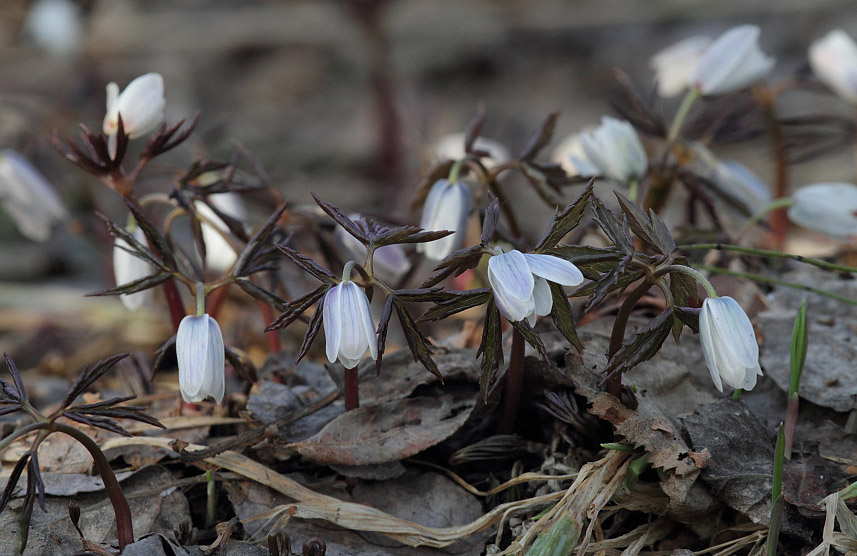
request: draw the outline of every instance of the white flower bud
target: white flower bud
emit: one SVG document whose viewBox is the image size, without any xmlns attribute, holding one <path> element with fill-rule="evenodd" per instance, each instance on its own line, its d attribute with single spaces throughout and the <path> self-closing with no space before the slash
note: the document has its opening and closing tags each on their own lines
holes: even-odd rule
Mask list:
<svg viewBox="0 0 857 556">
<path fill-rule="evenodd" d="M 601 125 L 593 130 L 584 131 L 580 135 L 581 146 L 589 163 L 596 168 L 601 176 L 623 183 L 638 179 L 645 175 L 648 167 L 648 158 L 641 142 L 636 132 L 629 122 L 616 119 L 608 116 L 603 116 Z"/>
<path fill-rule="evenodd" d="M 163 79 L 159 73 L 149 73 L 132 80 L 120 95 L 118 84 L 111 82 L 107 86 L 106 114 L 103 123 L 103 131 L 109 138 L 110 155 L 115 157 L 119 115 L 121 114 L 124 131 L 131 139 L 136 139 L 156 129 L 163 121 L 165 104 Z"/>
<path fill-rule="evenodd" d="M 809 49 L 809 60 L 813 71 L 817 77 L 840 97 L 850 103 L 857 104 L 857 43 L 846 33 L 840 29 L 832 31 L 823 38 L 813 42 Z"/>
<path fill-rule="evenodd" d="M 583 177 L 589 177 L 598 176 L 600 172 L 587 158 L 582 146 L 580 135 L 578 132 L 568 136 L 560 142 L 551 154 L 551 161 L 562 166 L 566 173 L 572 176 L 577 175 Z"/>
<path fill-rule="evenodd" d="M 712 43 L 711 39 L 706 36 L 694 36 L 682 40 L 670 46 L 663 49 L 651 57 L 649 63 L 650 68 L 655 72 L 659 95 L 663 97 L 673 97 L 687 90 L 690 86 L 694 69 L 706 48 Z"/>
<path fill-rule="evenodd" d="M 748 317 L 737 302 L 730 297 L 708 297 L 703 303 L 699 318 L 700 337 L 705 360 L 715 385 L 722 393 L 724 381 L 729 387 L 751 390 L 755 387 L 757 379 L 762 373 L 759 363 L 759 350 L 752 325 Z"/>
<path fill-rule="evenodd" d="M 202 237 L 206 247 L 206 266 L 216 272 L 225 272 L 231 268 L 237 258 L 237 254 L 232 246 L 222 235 L 230 233 L 229 229 L 224 221 L 210 208 L 204 202 L 196 201 L 194 206 L 199 215 L 211 223 L 201 222 Z M 209 195 L 208 200 L 211 204 L 225 215 L 240 221 L 246 221 L 246 210 L 240 196 L 234 193 L 228 192 Z"/>
<path fill-rule="evenodd" d="M 154 273 L 155 269 L 151 264 L 128 251 L 133 250 L 124 239 L 117 237 L 114 242 L 113 255 L 113 263 L 115 282 L 118 287 L 146 277 Z M 120 299 L 128 310 L 136 310 L 152 298 L 150 289 L 138 292 L 120 295 Z M 141 228 L 137 227 L 133 232 L 134 237 L 141 245 L 146 245 L 146 238 Z"/>
<path fill-rule="evenodd" d="M 758 176 L 745 166 L 735 161 L 721 161 L 706 147 L 700 143 L 690 144 L 695 155 L 694 166 L 698 174 L 710 180 L 716 188 L 744 203 L 751 212 L 755 212 L 769 203 L 772 199 L 770 186 L 761 180 Z"/>
<path fill-rule="evenodd" d="M 577 286 L 584 280 L 582 273 L 571 262 L 550 255 L 522 253 L 516 249 L 503 254 L 498 247 L 498 253 L 490 258 L 488 264 L 488 276 L 494 295 L 495 304 L 500 312 L 510 321 L 520 321 L 526 318 L 531 325 L 535 324 L 536 317 L 550 314 L 553 301 L 548 282 L 552 282 L 566 286 Z"/>
<path fill-rule="evenodd" d="M 42 50 L 55 57 L 69 58 L 75 56 L 80 52 L 83 41 L 84 32 L 80 5 L 71 0 L 37 0 L 30 5 L 24 27 L 28 33 Z"/>
<path fill-rule="evenodd" d="M 225 351 L 221 331 L 217 322 L 206 313 L 200 316 L 186 316 L 180 323 L 176 338 L 176 354 L 178 363 L 180 388 L 183 399 L 187 402 L 198 402 L 210 396 L 219 404 L 224 396 L 225 386 Z"/>
<path fill-rule="evenodd" d="M 433 147 L 433 158 L 436 160 L 451 160 L 455 161 L 463 159 L 466 155 L 464 148 L 465 137 L 465 133 L 461 132 L 456 132 L 444 136 L 437 140 Z M 498 164 L 506 162 L 512 158 L 510 152 L 504 145 L 494 140 L 479 136 L 474 142 L 473 147 L 475 150 L 487 152 L 489 156 L 482 159 L 483 164 L 489 169 Z"/>
<path fill-rule="evenodd" d="M 803 227 L 823 233 L 835 238 L 845 240 L 857 235 L 857 186 L 849 183 L 822 183 L 803 187 L 797 190 L 792 196 L 794 203 L 788 210 L 788 217 L 795 223 Z"/>
<path fill-rule="evenodd" d="M 328 360 L 332 363 L 338 359 L 347 369 L 356 368 L 368 348 L 372 359 L 377 359 L 377 342 L 370 304 L 365 292 L 352 281 L 346 279 L 328 291 L 324 298 L 323 311 L 323 323 L 326 340 L 326 353 Z"/>
<path fill-rule="evenodd" d="M 713 42 L 703 53 L 693 72 L 691 79 L 693 86 L 706 96 L 722 95 L 743 89 L 765 76 L 773 67 L 775 59 L 764 54 L 759 47 L 758 42 L 760 31 L 756 25 L 742 25 L 730 29 Z"/>
<path fill-rule="evenodd" d="M 375 273 L 383 279 L 397 280 L 410 270 L 411 265 L 401 244 L 394 244 L 375 248 L 373 262 Z M 348 252 L 350 258 L 362 260 L 366 258 L 367 250 L 365 246 L 342 227 L 337 225 L 334 235 L 339 244 Z M 360 218 L 359 214 L 348 215 L 353 221 Z"/>
<path fill-rule="evenodd" d="M 425 201 L 420 226 L 427 231 L 453 231 L 451 235 L 429 242 L 417 244 L 417 251 L 422 253 L 431 260 L 440 261 L 462 246 L 466 235 L 467 221 L 470 210 L 470 194 L 466 185 L 461 182 L 450 182 L 445 179 L 439 179 L 432 187 Z"/>
<path fill-rule="evenodd" d="M 11 150 L 0 151 L 0 201 L 22 235 L 33 241 L 44 242 L 50 238 L 54 223 L 62 221 L 67 217 L 67 213 L 55 191 L 42 174 L 21 155 Z"/>
</svg>

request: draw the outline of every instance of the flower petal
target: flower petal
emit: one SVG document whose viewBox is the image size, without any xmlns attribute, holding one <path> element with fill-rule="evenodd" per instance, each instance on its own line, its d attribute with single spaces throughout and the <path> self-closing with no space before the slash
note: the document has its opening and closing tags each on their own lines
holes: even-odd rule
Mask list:
<svg viewBox="0 0 857 556">
<path fill-rule="evenodd" d="M 176 338 L 176 352 L 179 370 L 179 381 L 182 395 L 186 402 L 198 402 L 212 395 L 220 404 L 224 391 L 224 364 L 225 356 L 222 335 L 216 321 L 207 314 L 200 316 L 187 316 L 181 321 Z"/>
<path fill-rule="evenodd" d="M 579 269 L 572 263 L 564 259 L 550 255 L 536 254 L 528 253 L 524 255 L 530 271 L 535 275 L 555 283 L 566 286 L 575 286 L 581 284 L 584 278 Z"/>
<path fill-rule="evenodd" d="M 704 302 L 699 317 L 699 324 L 701 344 L 705 360 L 712 379 L 719 392 L 723 391 L 718 362 L 714 349 L 714 341 L 711 334 L 711 330 L 713 326 L 709 305 Z"/>
<path fill-rule="evenodd" d="M 341 341 L 341 336 L 342 322 L 340 300 L 342 289 L 341 283 L 327 291 L 324 299 L 323 310 L 323 325 L 325 333 L 326 345 L 326 354 L 329 362 L 334 363 L 337 359 Z"/>
<path fill-rule="evenodd" d="M 488 261 L 488 277 L 494 293 L 496 305 L 508 320 L 517 321 L 523 320 L 534 307 L 533 293 L 534 283 L 534 278 L 523 254 L 516 250 L 507 253 L 493 256 Z"/>
<path fill-rule="evenodd" d="M 455 233 L 431 242 L 417 244 L 417 249 L 430 259 L 440 261 L 455 250 L 460 248 L 464 241 L 468 216 L 470 211 L 470 194 L 466 185 L 460 182 L 449 182 L 445 180 L 438 180 L 433 186 L 425 203 L 421 223 L 423 229 L 431 231 L 440 231 L 447 230 Z"/>
<path fill-rule="evenodd" d="M 534 280 L 534 287 L 533 294 L 535 315 L 540 316 L 545 316 L 551 313 L 553 302 L 552 294 L 548 282 L 542 277 L 536 276 Z"/>
<path fill-rule="evenodd" d="M 360 360 L 368 347 L 367 335 L 364 329 L 365 323 L 364 315 L 368 302 L 362 289 L 353 282 L 348 281 L 341 284 L 340 305 L 341 331 L 341 339 L 339 347 L 339 355 L 344 364 L 346 360 L 351 362 Z M 371 319 L 371 315 L 367 315 L 369 319 L 369 329 L 373 330 Z"/>
<path fill-rule="evenodd" d="M 793 194 L 795 204 L 789 208 L 788 215 L 791 220 L 800 226 L 827 234 L 835 238 L 844 239 L 857 235 L 857 186 L 849 183 L 822 183 L 802 187 Z"/>
<path fill-rule="evenodd" d="M 131 248 L 123 239 L 117 237 L 114 242 L 113 255 L 113 264 L 115 281 L 117 286 L 121 286 L 143 278 L 152 274 L 155 270 L 151 264 L 129 252 Z M 145 290 L 140 292 L 119 295 L 121 302 L 130 310 L 135 310 L 139 308 L 151 298 L 151 290 Z M 133 232 L 135 239 L 145 245 L 147 240 L 141 228 L 137 227 Z"/>
</svg>

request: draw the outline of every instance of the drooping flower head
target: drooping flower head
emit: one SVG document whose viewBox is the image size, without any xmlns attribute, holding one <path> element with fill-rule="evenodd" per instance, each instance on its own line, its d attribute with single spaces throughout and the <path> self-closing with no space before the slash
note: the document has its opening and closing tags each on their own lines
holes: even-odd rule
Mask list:
<svg viewBox="0 0 857 556">
<path fill-rule="evenodd" d="M 25 158 L 16 152 L 8 149 L 0 152 L 0 200 L 6 212 L 12 219 L 20 233 L 32 241 L 45 242 L 50 238 L 54 224 L 67 218 L 67 213 L 54 189 L 40 172 Z"/>
<path fill-rule="evenodd" d="M 758 44 L 760 29 L 754 25 L 740 25 L 727 31 L 706 48 L 694 70 L 691 79 L 692 85 L 704 95 L 709 96 L 723 95 L 743 89 L 765 76 L 773 67 L 775 59 L 764 54 Z"/>
<path fill-rule="evenodd" d="M 607 178 L 623 183 L 628 183 L 633 180 L 639 180 L 646 173 L 648 166 L 648 159 L 644 148 L 636 132 L 629 122 L 616 119 L 608 116 L 603 116 L 601 125 L 593 130 L 585 131 L 580 134 L 581 146 L 589 163 L 597 169 L 599 174 Z"/>
<path fill-rule="evenodd" d="M 651 57 L 649 63 L 650 68 L 655 72 L 659 95 L 663 97 L 673 97 L 687 90 L 691 85 L 691 79 L 695 68 L 704 51 L 708 48 L 712 41 L 708 36 L 692 36 L 663 49 Z"/>
<path fill-rule="evenodd" d="M 809 60 L 813 71 L 817 77 L 840 97 L 850 103 L 857 104 L 857 44 L 847 33 L 839 29 L 830 32 L 823 38 L 813 42 L 809 49 Z"/>
<path fill-rule="evenodd" d="M 131 248 L 124 239 L 118 237 L 114 240 L 113 259 L 114 276 L 117 287 L 128 284 L 151 275 L 156 270 L 150 263 L 136 256 L 130 252 Z M 128 310 L 135 310 L 151 299 L 151 289 L 138 292 L 120 295 L 120 299 Z M 136 227 L 132 233 L 135 239 L 142 244 L 146 245 L 146 238 L 141 228 Z"/>
<path fill-rule="evenodd" d="M 202 283 L 196 283 L 197 314 L 184 317 L 179 326 L 176 337 L 176 354 L 178 363 L 180 388 L 183 399 L 187 402 L 198 402 L 210 396 L 219 404 L 222 400 L 225 390 L 225 350 L 221 330 L 216 320 L 204 312 L 204 288 Z"/>
<path fill-rule="evenodd" d="M 420 227 L 428 231 L 442 231 L 446 230 L 454 232 L 450 235 L 430 242 L 417 244 L 417 251 L 422 253 L 431 260 L 439 261 L 461 247 L 465 238 L 467 221 L 470 211 L 470 194 L 466 185 L 459 181 L 451 181 L 444 179 L 439 179 L 432 187 L 426 199 L 423 209 Z"/>
<path fill-rule="evenodd" d="M 835 238 L 845 240 L 857 235 L 857 185 L 846 183 L 822 183 L 803 187 L 797 190 L 792 196 L 794 203 L 788 210 L 788 216 L 790 220 L 803 227 L 823 233 Z"/>
<path fill-rule="evenodd" d="M 326 353 L 328 360 L 332 363 L 338 359 L 346 369 L 356 368 L 368 348 L 373 360 L 377 359 L 377 339 L 369 301 L 363 289 L 349 279 L 350 265 L 346 265 L 342 281 L 325 294 L 322 315 L 326 341 Z"/>
<path fill-rule="evenodd" d="M 223 236 L 230 233 L 228 226 L 205 202 L 195 201 L 194 208 L 204 220 L 200 225 L 203 240 L 206 247 L 205 265 L 216 272 L 226 272 L 234 263 L 238 256 L 234 248 Z M 246 209 L 239 195 L 231 192 L 208 195 L 208 201 L 221 212 L 227 216 L 240 221 L 246 221 Z"/>
<path fill-rule="evenodd" d="M 509 321 L 519 321 L 527 319 L 530 325 L 534 324 L 537 316 L 549 315 L 554 304 L 548 281 L 567 286 L 576 286 L 583 282 L 584 277 L 574 264 L 561 258 L 543 254 L 523 253 L 515 249 L 504 254 L 498 246 L 488 262 L 488 275 L 497 308 Z"/>
<path fill-rule="evenodd" d="M 762 373 L 759 362 L 759 350 L 752 324 L 746 314 L 735 300 L 727 297 L 707 297 L 703 303 L 699 318 L 700 337 L 705 360 L 715 385 L 722 393 L 724 381 L 728 386 L 736 389 L 751 390 L 755 387 L 757 379 Z"/>
</svg>

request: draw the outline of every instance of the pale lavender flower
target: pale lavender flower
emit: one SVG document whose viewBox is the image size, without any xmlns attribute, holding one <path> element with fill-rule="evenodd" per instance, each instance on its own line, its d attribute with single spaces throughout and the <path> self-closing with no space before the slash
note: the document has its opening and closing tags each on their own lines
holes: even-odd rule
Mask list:
<svg viewBox="0 0 857 556">
<path fill-rule="evenodd" d="M 176 354 L 178 363 L 180 388 L 183 399 L 187 402 L 198 402 L 210 396 L 219 404 L 222 400 L 225 390 L 225 350 L 221 331 L 217 322 L 206 313 L 199 316 L 188 315 L 181 321 L 176 337 Z"/>
<path fill-rule="evenodd" d="M 322 316 L 326 340 L 326 353 L 328 360 L 332 363 L 338 359 L 347 369 L 356 368 L 368 348 L 372 359 L 377 359 L 377 339 L 369 301 L 363 290 L 355 283 L 344 277 L 343 281 L 328 291 L 324 299 Z"/>
<path fill-rule="evenodd" d="M 752 325 L 747 315 L 735 300 L 728 297 L 710 297 L 705 299 L 699 317 L 699 326 L 702 347 L 706 363 L 715 386 L 722 392 L 724 382 L 729 386 L 736 389 L 751 390 L 755 387 L 758 378 L 762 373 L 759 362 L 759 348 Z"/>
<path fill-rule="evenodd" d="M 803 187 L 797 190 L 792 196 L 794 203 L 788 210 L 788 217 L 795 223 L 803 227 L 823 233 L 835 238 L 845 240 L 857 235 L 857 186 L 849 183 L 822 183 Z"/>
<path fill-rule="evenodd" d="M 155 269 L 149 262 L 136 256 L 130 252 L 131 248 L 124 239 L 118 237 L 114 240 L 113 257 L 113 263 L 115 282 L 118 287 L 144 278 L 154 273 Z M 120 295 L 120 299 L 128 310 L 136 310 L 152 298 L 151 289 L 138 292 Z M 132 233 L 135 239 L 142 245 L 146 245 L 146 238 L 141 228 L 136 227 Z"/>
<path fill-rule="evenodd" d="M 728 30 L 711 44 L 704 52 L 694 70 L 691 80 L 692 85 L 704 95 L 709 96 L 722 95 L 737 91 L 749 86 L 767 75 L 775 63 L 775 59 L 764 54 L 758 44 L 760 29 L 754 25 L 741 25 Z"/>
<path fill-rule="evenodd" d="M 470 194 L 466 185 L 461 182 L 451 182 L 445 179 L 439 179 L 432 187 L 425 201 L 420 227 L 428 231 L 453 231 L 451 235 L 429 242 L 417 244 L 417 251 L 422 253 L 431 260 L 440 261 L 457 249 L 461 248 L 466 234 L 467 221 L 470 210 Z"/>
<path fill-rule="evenodd" d="M 8 149 L 0 152 L 0 201 L 6 212 L 12 219 L 20 233 L 32 241 L 45 242 L 50 238 L 54 224 L 67 218 L 67 213 L 54 189 L 40 172 L 25 158 L 16 152 Z"/>
</svg>

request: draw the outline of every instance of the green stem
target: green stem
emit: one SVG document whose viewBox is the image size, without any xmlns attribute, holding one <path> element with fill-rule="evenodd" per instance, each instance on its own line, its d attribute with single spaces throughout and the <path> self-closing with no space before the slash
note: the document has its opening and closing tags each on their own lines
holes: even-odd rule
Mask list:
<svg viewBox="0 0 857 556">
<path fill-rule="evenodd" d="M 693 104 L 701 95 L 698 89 L 694 88 L 691 88 L 684 97 L 675 115 L 669 130 L 667 138 L 668 144 L 672 144 L 678 136 L 682 126 Z"/>
<path fill-rule="evenodd" d="M 667 266 L 660 268 L 656 275 L 662 275 L 671 272 L 677 272 L 685 274 L 691 277 L 701 284 L 711 298 L 715 298 L 718 297 L 713 286 L 707 278 L 698 271 L 693 268 L 683 265 L 667 265 Z"/>
<path fill-rule="evenodd" d="M 756 211 L 747 221 L 739 233 L 737 237 L 741 237 L 760 221 L 773 211 L 783 208 L 791 207 L 795 202 L 793 198 L 789 197 L 773 199 L 767 204 Z"/>
<path fill-rule="evenodd" d="M 195 290 L 196 298 L 196 316 L 199 317 L 203 316 L 205 313 L 205 288 L 203 282 L 196 282 Z"/>
<path fill-rule="evenodd" d="M 450 170 L 448 177 L 448 182 L 454 182 L 458 181 L 460 171 L 463 165 L 467 160 L 465 157 L 464 159 L 460 159 L 455 162 Z"/>
<path fill-rule="evenodd" d="M 632 178 L 628 183 L 629 193 L 629 197 L 631 201 L 635 203 L 637 202 L 637 198 L 639 186 L 638 179 Z"/>
<path fill-rule="evenodd" d="M 215 524 L 216 506 L 216 500 L 215 481 L 214 481 L 210 470 L 206 470 L 206 493 L 207 497 L 206 506 L 206 526 L 210 527 Z"/>
<path fill-rule="evenodd" d="M 810 292 L 826 297 L 857 306 L 857 300 L 853 299 L 831 292 L 797 283 L 784 281 L 758 274 L 730 270 L 717 267 L 713 267 L 701 265 L 695 265 L 698 269 L 716 274 L 749 279 L 756 282 L 787 287 Z"/>
<path fill-rule="evenodd" d="M 678 246 L 682 250 L 718 250 L 735 252 L 768 258 L 793 260 L 831 271 L 851 273 L 857 273 L 857 268 L 828 262 L 822 260 L 795 255 L 773 250 L 768 250 L 727 244 L 713 243 L 706 243 L 704 244 L 691 244 Z"/>
<path fill-rule="evenodd" d="M 736 388 L 733 392 L 732 398 L 736 400 L 740 400 L 742 395 L 742 389 L 740 388 Z"/>
</svg>

